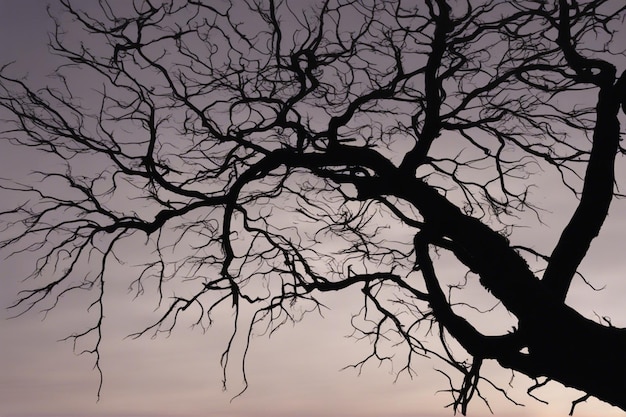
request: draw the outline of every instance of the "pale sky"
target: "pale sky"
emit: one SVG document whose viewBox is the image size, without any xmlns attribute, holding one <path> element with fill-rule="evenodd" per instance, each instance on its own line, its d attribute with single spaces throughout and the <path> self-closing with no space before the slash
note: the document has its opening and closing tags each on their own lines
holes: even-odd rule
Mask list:
<svg viewBox="0 0 626 417">
<path fill-rule="evenodd" d="M 102 361 L 104 380 L 101 397 L 97 402 L 98 374 L 92 369 L 93 357 L 74 355 L 70 342 L 56 342 L 85 323 L 85 310 L 78 300 L 68 299 L 44 319 L 35 312 L 12 320 L 6 309 L 22 286 L 20 280 L 30 268 L 23 259 L 1 259 L 0 270 L 0 417 L 51 417 L 56 416 L 145 417 L 263 417 L 267 416 L 332 417 L 378 416 L 399 417 L 435 417 L 452 415 L 448 393 L 436 392 L 447 388 L 447 380 L 433 369 L 443 364 L 431 360 L 415 367 L 419 374 L 412 380 L 404 376 L 394 383 L 395 375 L 388 365 L 367 365 L 359 377 L 354 369 L 339 370 L 357 361 L 369 352 L 367 343 L 347 338 L 351 331 L 350 315 L 356 311 L 358 292 L 335 294 L 323 299 L 331 309 L 323 318 L 310 316 L 295 327 L 287 326 L 272 336 L 255 338 L 248 359 L 249 388 L 241 397 L 230 400 L 241 389 L 241 378 L 235 365 L 231 369 L 229 391 L 222 392 L 219 359 L 230 332 L 219 322 L 205 334 L 184 324 L 169 337 L 130 339 L 124 337 L 146 324 L 155 306 L 153 299 L 133 300 L 126 290 L 128 280 L 112 286 L 109 291 L 117 301 L 110 302 L 105 322 Z M 594 244 L 581 269 L 595 286 L 607 286 L 602 292 L 594 292 L 580 283 L 575 284 L 568 301 L 587 317 L 610 315 L 615 326 L 626 326 L 624 306 L 626 258 L 623 243 L 626 232 L 626 201 L 614 201 L 602 235 Z M 44 0 L 0 0 L 0 64 L 16 59 L 16 66 L 36 78 L 55 66 L 46 53 L 47 31 L 53 27 L 46 14 Z M 485 390 L 495 415 L 511 417 L 568 415 L 570 403 L 582 394 L 552 382 L 536 393 L 548 406 L 529 397 L 524 393 L 533 382 L 517 374 L 510 395 L 526 407 L 516 407 L 506 402 L 494 391 Z M 551 213 L 546 213 L 544 227 L 537 223 L 519 235 L 523 242 L 546 248 L 554 244 L 557 234 L 573 207 L 571 197 L 551 192 L 551 184 L 547 182 L 538 189 Z M 19 178 L 42 162 L 29 154 L 0 143 L 0 178 Z M 575 416 L 623 416 L 623 412 L 593 399 L 577 406 Z M 489 374 L 506 386 L 511 373 L 488 364 Z M 133 274 L 133 268 L 115 265 L 111 275 L 126 278 Z M 488 416 L 488 410 L 477 401 L 470 408 L 470 416 Z M 0 194 L 0 210 L 11 206 L 11 196 Z M 128 243 L 128 262 L 133 259 L 138 241 Z M 617 157 L 621 175 L 625 172 L 624 157 Z M 93 7 L 95 0 L 84 0 L 85 7 Z"/>
</svg>

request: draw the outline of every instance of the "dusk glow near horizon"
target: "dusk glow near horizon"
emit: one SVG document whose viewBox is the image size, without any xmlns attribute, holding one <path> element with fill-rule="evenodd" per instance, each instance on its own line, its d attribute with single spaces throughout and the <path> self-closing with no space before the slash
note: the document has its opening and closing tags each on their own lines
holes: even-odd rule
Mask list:
<svg viewBox="0 0 626 417">
<path fill-rule="evenodd" d="M 25 253 L 9 257 L 12 247 L 0 251 L 0 417 L 326 417 L 441 417 L 453 415 L 448 380 L 442 370 L 459 377 L 441 361 L 415 356 L 412 375 L 402 371 L 404 350 L 390 351 L 394 361 L 368 362 L 363 367 L 353 366 L 372 353 L 368 338 L 359 339 L 353 328 L 364 300 L 360 287 L 320 294 L 318 299 L 326 306 L 295 323 L 288 322 L 272 334 L 253 333 L 248 352 L 244 352 L 245 334 L 237 334 L 226 371 L 226 390 L 220 359 L 229 342 L 233 313 L 227 302 L 214 311 L 214 323 L 205 330 L 190 316 L 182 316 L 172 332 L 131 336 L 151 325 L 163 311 L 156 286 L 132 284 L 142 267 L 155 254 L 145 235 L 138 233 L 120 241 L 116 252 L 119 262 L 108 265 L 99 362 L 103 378 L 98 398 L 100 379 L 93 354 L 76 354 L 94 344 L 94 334 L 75 345 L 65 337 L 93 324 L 97 308 L 90 308 L 91 299 L 71 291 L 47 314 L 36 308 L 16 318 L 11 308 L 21 290 L 32 288 L 38 280 L 22 280 L 34 270 Z M 590 282 L 574 279 L 566 303 L 591 320 L 626 328 L 626 312 L 624 308 L 626 260 L 626 198 L 615 198 L 598 239 L 594 240 L 578 271 Z M 60 19 L 70 38 L 74 25 L 54 0 L 0 0 L 0 67 L 11 62 L 5 72 L 42 88 L 63 60 L 50 54 L 47 45 L 55 24 L 46 10 Z M 552 381 L 527 394 L 534 381 L 520 373 L 513 373 L 486 359 L 481 372 L 505 390 L 513 402 L 486 383 L 480 387 L 496 417 L 566 416 L 573 402 L 585 394 Z M 560 182 L 557 174 L 539 168 L 533 174 L 532 198 L 541 205 L 540 217 L 524 214 L 523 227 L 514 230 L 515 241 L 543 253 L 553 248 L 579 201 Z M 517 322 L 482 286 L 469 284 L 455 306 L 485 334 L 505 332 Z M 33 170 L 64 172 L 48 154 L 0 141 L 0 179 L 22 183 Z M 575 406 L 575 417 L 624 416 L 624 411 L 592 398 Z M 457 260 L 448 262 L 443 250 L 438 259 L 438 272 L 451 287 L 463 281 L 466 270 Z M 95 95 L 84 100 L 87 108 L 102 86 L 86 72 L 76 70 L 68 81 Z M 408 228 L 384 229 L 378 233 L 390 242 L 411 242 L 413 232 Z M 17 193 L 0 188 L 0 213 L 19 204 Z M 490 416 L 489 408 L 479 399 L 471 401 L 468 416 Z M 166 286 L 165 299 L 186 295 L 193 283 L 184 282 L 179 289 Z M 616 165 L 616 183 L 626 177 L 626 157 L 618 153 Z M 98 0 L 73 1 L 80 10 L 98 11 Z M 286 228 L 295 225 L 305 235 L 311 225 L 296 222 L 295 218 L 282 218 Z M 469 300 L 481 310 L 495 309 L 482 323 L 480 314 L 464 305 Z M 97 170 L 101 161 L 77 163 L 77 170 Z M 251 320 L 254 312 L 242 307 L 240 321 Z M 0 107 L 0 132 L 5 131 L 6 109 Z M 626 70 L 626 55 L 615 61 L 619 72 Z M 1 228 L 0 242 L 12 233 L 10 229 Z M 338 241 L 328 238 L 326 248 L 340 247 Z M 424 342 L 430 347 L 438 342 L 438 336 Z M 399 140 L 399 149 L 409 148 Z M 245 355 L 245 376 L 241 364 Z"/>
</svg>

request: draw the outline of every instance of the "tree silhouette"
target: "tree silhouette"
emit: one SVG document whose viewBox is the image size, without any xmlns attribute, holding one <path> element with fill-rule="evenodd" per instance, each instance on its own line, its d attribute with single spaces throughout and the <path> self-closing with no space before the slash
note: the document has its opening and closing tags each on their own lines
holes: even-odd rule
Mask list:
<svg viewBox="0 0 626 417">
<path fill-rule="evenodd" d="M 624 44 L 619 44 L 626 6 L 611 0 L 480 1 L 446 0 L 325 0 L 312 5 L 286 1 L 213 2 L 206 0 L 137 1 L 123 4 L 101 1 L 98 13 L 81 11 L 78 1 L 60 0 L 67 14 L 58 20 L 49 48 L 66 62 L 43 89 L 13 74 L 8 64 L 0 72 L 0 104 L 10 118 L 4 121 L 2 139 L 46 153 L 50 163 L 23 181 L 2 180 L 2 189 L 24 194 L 24 203 L 3 214 L 3 245 L 20 254 L 37 254 L 32 276 L 46 281 L 22 292 L 13 307 L 19 315 L 34 308 L 53 309 L 68 292 L 89 297 L 98 319 L 68 339 L 89 339 L 98 370 L 107 274 L 121 243 L 132 235 L 142 235 L 155 257 L 137 270 L 129 286 L 140 295 L 148 285 L 158 289 L 162 314 L 136 335 L 171 331 L 182 314 L 190 314 L 199 326 L 209 327 L 216 309 L 233 309 L 233 334 L 221 360 L 225 371 L 237 333 L 244 332 L 247 347 L 254 332 L 269 332 L 323 308 L 321 294 L 358 287 L 362 293 L 362 309 L 353 316 L 354 336 L 371 340 L 371 355 L 357 363 L 390 360 L 390 345 L 403 353 L 402 372 L 412 374 L 412 359 L 422 355 L 447 363 L 454 410 L 465 414 L 473 397 L 488 402 L 479 389 L 490 385 L 510 397 L 479 372 L 485 359 L 535 379 L 532 390 L 552 380 L 587 393 L 571 407 L 591 396 L 626 410 L 626 330 L 586 318 L 565 303 L 568 291 L 594 238 L 599 234 L 618 186 L 614 168 L 620 148 L 620 118 L 626 110 L 626 72 L 617 72 L 625 60 Z M 545 175 L 558 178 L 561 191 L 576 195 L 578 204 L 550 254 L 515 242 L 517 227 L 536 224 L 544 209 L 535 197 Z M 512 315 L 515 326 L 496 334 L 480 331 L 473 306 L 458 301 L 465 285 L 477 282 L 497 300 L 487 314 Z M 452 260 L 467 271 L 450 284 L 437 267 Z M 255 309 L 251 322 L 242 327 L 238 314 L 249 307 Z M 192 292 L 172 292 L 184 280 Z"/>
</svg>

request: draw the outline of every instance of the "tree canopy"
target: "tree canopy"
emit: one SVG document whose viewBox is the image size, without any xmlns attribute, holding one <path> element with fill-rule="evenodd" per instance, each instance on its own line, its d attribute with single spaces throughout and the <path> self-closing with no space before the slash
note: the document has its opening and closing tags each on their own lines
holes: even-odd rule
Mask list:
<svg viewBox="0 0 626 417">
<path fill-rule="evenodd" d="M 529 393 L 552 380 L 585 393 L 571 407 L 591 396 L 626 410 L 626 330 L 582 315 L 566 303 L 571 283 L 584 278 L 577 271 L 604 222 L 622 181 L 614 175 L 626 109 L 626 4 L 609 0 L 425 0 L 225 1 L 189 0 L 99 1 L 98 13 L 82 11 L 80 2 L 59 0 L 66 11 L 50 38 L 50 51 L 64 61 L 45 86 L 37 86 L 5 65 L 0 73 L 0 105 L 3 110 L 2 140 L 40 151 L 48 162 L 26 179 L 4 179 L 0 184 L 4 191 L 24 196 L 15 208 L 1 213 L 2 247 L 35 260 L 30 282 L 12 306 L 17 315 L 35 309 L 51 310 L 70 292 L 89 299 L 89 310 L 97 316 L 91 327 L 76 330 L 68 339 L 87 340 L 99 371 L 101 330 L 109 304 L 105 282 L 123 278 L 106 274 L 125 240 L 140 234 L 153 257 L 131 271 L 128 286 L 140 297 L 148 287 L 156 290 L 160 307 L 152 325 L 138 330 L 136 336 L 170 331 L 184 314 L 208 330 L 216 311 L 232 311 L 232 336 L 221 359 L 225 374 L 231 349 L 242 332 L 246 351 L 253 335 L 268 332 L 324 309 L 323 294 L 357 287 L 362 293 L 361 309 L 353 315 L 354 336 L 371 341 L 371 355 L 356 363 L 393 360 L 403 373 L 413 375 L 413 359 L 421 355 L 446 364 L 453 409 L 465 414 L 471 400 L 486 401 L 485 386 L 516 403 L 505 390 L 481 375 L 481 366 L 488 360 L 536 380 Z M 518 241 L 518 230 L 543 221 L 545 205 L 540 193 L 549 177 L 551 194 L 571 193 L 578 201 L 552 249 Z M 485 310 L 463 294 L 478 285 L 493 304 Z M 485 324 L 493 315 L 509 319 L 510 327 L 494 329 Z M 458 266 L 459 276 L 447 277 L 448 265 Z"/>
</svg>

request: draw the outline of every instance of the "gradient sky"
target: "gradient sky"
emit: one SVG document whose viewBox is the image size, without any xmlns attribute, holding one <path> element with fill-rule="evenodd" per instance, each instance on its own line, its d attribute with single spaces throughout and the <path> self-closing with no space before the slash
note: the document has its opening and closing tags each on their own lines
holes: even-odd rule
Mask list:
<svg viewBox="0 0 626 417">
<path fill-rule="evenodd" d="M 153 416 L 158 417 L 198 417 L 203 416 L 238 417 L 290 416 L 309 417 L 334 416 L 436 417 L 453 415 L 451 409 L 443 409 L 451 398 L 438 390 L 446 388 L 446 380 L 433 369 L 441 364 L 432 361 L 416 367 L 419 373 L 412 381 L 405 376 L 396 382 L 391 367 L 369 364 L 359 377 L 354 369 L 339 370 L 368 354 L 368 345 L 344 337 L 350 333 L 350 315 L 354 310 L 356 293 L 344 293 L 323 299 L 332 308 L 323 319 L 312 316 L 294 327 L 287 327 L 272 336 L 255 338 L 248 362 L 249 390 L 242 396 L 230 402 L 241 387 L 240 376 L 233 372 L 231 389 L 222 392 L 219 358 L 229 334 L 219 323 L 207 333 L 181 326 L 169 337 L 129 339 L 123 337 L 140 328 L 155 307 L 154 300 L 140 300 L 133 303 L 124 283 L 110 289 L 121 302 L 107 313 L 102 358 L 104 381 L 101 400 L 97 402 L 98 374 L 92 370 L 93 358 L 73 354 L 71 343 L 56 342 L 85 322 L 84 309 L 73 300 L 64 303 L 44 320 L 37 312 L 10 321 L 6 309 L 21 287 L 20 280 L 30 269 L 23 259 L 1 259 L 0 267 L 0 417 L 104 416 L 109 417 Z M 575 284 L 568 301 L 586 315 L 610 316 L 614 325 L 626 326 L 624 306 L 626 259 L 623 242 L 626 231 L 626 201 L 615 201 L 603 233 L 594 244 L 582 269 L 595 286 L 607 286 L 602 292 L 594 292 L 580 283 Z M 17 68 L 37 80 L 56 66 L 46 53 L 47 31 L 53 27 L 46 14 L 46 0 L 0 0 L 0 64 L 14 60 Z M 511 395 L 526 407 L 516 407 L 503 401 L 496 393 L 487 392 L 496 416 L 547 416 L 566 415 L 572 401 L 581 394 L 552 383 L 537 393 L 548 405 L 537 402 L 524 393 L 533 382 L 518 374 Z M 546 226 L 539 225 L 523 232 L 520 239 L 550 248 L 573 206 L 571 197 L 552 192 L 550 182 L 539 188 L 551 213 L 546 213 Z M 0 143 L 0 177 L 19 178 L 42 162 L 31 154 Z M 576 416 L 622 416 L 623 412 L 593 399 L 577 407 Z M 511 374 L 492 365 L 490 374 L 505 385 Z M 470 409 L 470 416 L 488 415 L 488 410 L 477 402 Z M 0 193 L 0 210 L 11 206 L 12 195 Z M 128 276 L 133 270 L 116 265 L 112 275 Z M 624 176 L 624 158 L 619 156 L 620 172 Z M 84 0 L 85 7 L 94 7 L 96 0 Z"/>
</svg>

